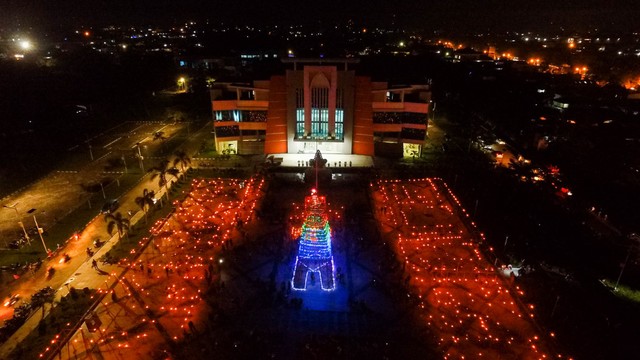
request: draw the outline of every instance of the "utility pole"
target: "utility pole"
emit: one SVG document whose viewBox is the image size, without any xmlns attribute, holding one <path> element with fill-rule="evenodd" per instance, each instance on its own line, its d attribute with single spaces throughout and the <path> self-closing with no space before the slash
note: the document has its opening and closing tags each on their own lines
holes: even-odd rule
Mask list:
<svg viewBox="0 0 640 360">
<path fill-rule="evenodd" d="M 44 241 L 42 233 L 43 233 L 43 229 L 39 227 L 35 214 L 34 213 L 33 217 L 36 227 L 38 233 L 41 240 L 46 253 L 48 254 L 49 252 Z"/>
<path fill-rule="evenodd" d="M 621 269 L 615 285 L 614 287 L 614 291 L 617 291 L 617 289 L 623 273 L 630 257 L 632 251 L 636 243 L 632 242 L 629 247 L 626 257 Z M 633 233 L 629 235 L 629 239 L 633 241 L 640 241 L 640 237 L 637 234 Z"/>
<path fill-rule="evenodd" d="M 18 223 L 21 227 L 23 231 L 25 237 L 30 247 L 31 245 L 30 238 L 26 230 L 23 222 L 22 221 L 18 221 Z M 6 243 L 6 240 L 5 241 Z"/>
<path fill-rule="evenodd" d="M 91 161 L 95 160 L 94 159 L 93 153 L 92 152 L 92 148 L 91 144 L 88 144 L 89 152 Z"/>
<path fill-rule="evenodd" d="M 139 161 L 139 165 L 142 172 L 144 173 L 144 168 L 143 159 L 144 159 L 141 153 L 140 146 L 140 142 L 136 143 L 137 151 L 137 157 Z"/>
</svg>

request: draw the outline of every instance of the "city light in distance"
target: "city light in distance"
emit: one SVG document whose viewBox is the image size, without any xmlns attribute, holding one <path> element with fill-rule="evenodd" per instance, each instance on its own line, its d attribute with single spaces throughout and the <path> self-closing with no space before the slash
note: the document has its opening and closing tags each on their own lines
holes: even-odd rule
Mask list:
<svg viewBox="0 0 640 360">
<path fill-rule="evenodd" d="M 542 61 L 540 58 L 530 58 L 528 61 L 529 64 L 537 66 L 540 66 Z"/>
<path fill-rule="evenodd" d="M 21 40 L 19 43 L 19 45 L 20 49 L 25 50 L 30 50 L 32 49 L 32 45 L 30 41 L 28 40 Z"/>
</svg>

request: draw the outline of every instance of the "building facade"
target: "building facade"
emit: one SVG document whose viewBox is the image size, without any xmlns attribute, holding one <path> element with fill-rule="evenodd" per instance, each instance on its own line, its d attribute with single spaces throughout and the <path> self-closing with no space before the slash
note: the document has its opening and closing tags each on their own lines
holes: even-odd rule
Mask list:
<svg viewBox="0 0 640 360">
<path fill-rule="evenodd" d="M 410 156 L 418 156 L 427 137 L 427 123 L 431 93 L 428 85 L 414 85 L 390 88 L 386 82 L 373 82 L 369 76 L 359 76 L 352 68 L 358 59 L 289 59 L 282 60 L 292 68 L 286 70 L 284 75 L 272 75 L 269 80 L 254 81 L 252 85 L 223 84 L 211 91 L 212 107 L 217 150 L 221 153 L 254 154 L 303 153 L 313 154 L 318 150 L 327 154 L 344 154 L 367 155 L 394 153 Z"/>
</svg>

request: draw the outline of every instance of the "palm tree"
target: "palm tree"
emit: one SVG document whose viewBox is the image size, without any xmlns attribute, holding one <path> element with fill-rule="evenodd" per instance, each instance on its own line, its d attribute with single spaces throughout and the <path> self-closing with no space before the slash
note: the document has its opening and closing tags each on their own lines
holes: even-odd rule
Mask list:
<svg viewBox="0 0 640 360">
<path fill-rule="evenodd" d="M 144 213 L 145 217 L 145 223 L 147 223 L 147 212 L 150 207 L 155 204 L 156 199 L 155 198 L 155 192 L 153 191 L 149 191 L 145 188 L 143 191 L 142 196 L 137 197 L 135 198 L 135 202 L 141 209 Z"/>
<path fill-rule="evenodd" d="M 189 156 L 187 155 L 185 151 L 181 150 L 179 150 L 174 153 L 175 157 L 176 156 L 173 162 L 174 167 L 180 164 L 182 172 L 184 173 L 185 171 L 185 167 L 191 164 L 191 160 Z"/>
<path fill-rule="evenodd" d="M 168 138 L 165 136 L 163 131 L 155 131 L 153 135 L 152 141 L 160 141 L 162 146 L 162 150 L 164 153 L 165 149 L 165 140 Z"/>
<path fill-rule="evenodd" d="M 54 302 L 56 290 L 48 286 L 41 289 L 32 295 L 31 300 L 31 307 L 35 309 L 42 307 L 42 318 L 44 318 L 45 313 L 45 309 L 44 305 L 48 303 L 51 304 Z"/>
<path fill-rule="evenodd" d="M 126 234 L 128 237 L 128 232 L 130 225 L 130 221 L 126 218 L 119 212 L 114 214 L 110 213 L 105 216 L 105 220 L 107 221 L 107 230 L 110 235 L 113 233 L 114 229 L 118 231 L 119 238 Z"/>
<path fill-rule="evenodd" d="M 169 197 L 169 193 L 167 175 L 172 175 L 175 179 L 179 173 L 178 169 L 174 167 L 171 168 L 169 167 L 170 161 L 165 159 L 160 164 L 148 170 L 153 173 L 150 179 L 152 181 L 158 177 L 158 184 L 160 187 L 164 186 L 167 194 L 167 198 Z"/>
</svg>

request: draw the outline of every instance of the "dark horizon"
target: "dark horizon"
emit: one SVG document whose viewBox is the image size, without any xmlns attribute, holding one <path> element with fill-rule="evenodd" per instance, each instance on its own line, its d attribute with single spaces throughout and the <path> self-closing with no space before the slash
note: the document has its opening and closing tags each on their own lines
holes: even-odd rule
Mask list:
<svg viewBox="0 0 640 360">
<path fill-rule="evenodd" d="M 366 1 L 356 0 L 346 3 L 335 0 L 321 0 L 310 3 L 284 0 L 268 4 L 254 0 L 241 0 L 230 2 L 195 0 L 174 1 L 170 0 L 142 0 L 134 1 L 112 0 L 66 0 L 54 2 L 39 0 L 24 1 L 16 0 L 6 0 L 0 9 L 4 15 L 0 20 L 0 27 L 15 27 L 102 26 L 112 24 L 123 25 L 147 23 L 152 24 L 166 24 L 179 23 L 190 20 L 207 20 L 220 23 L 250 25 L 328 24 L 345 23 L 350 19 L 357 25 L 408 28 L 426 30 L 442 30 L 448 32 L 476 32 L 514 30 L 519 31 L 585 31 L 597 28 L 604 31 L 636 31 L 640 28 L 635 20 L 640 16 L 640 3 L 628 0 L 619 1 L 614 4 L 607 4 L 603 1 L 591 0 L 576 1 L 528 0 L 506 2 L 494 0 L 486 1 L 461 0 L 440 2 L 430 0 L 395 2 L 376 0 Z"/>
</svg>

